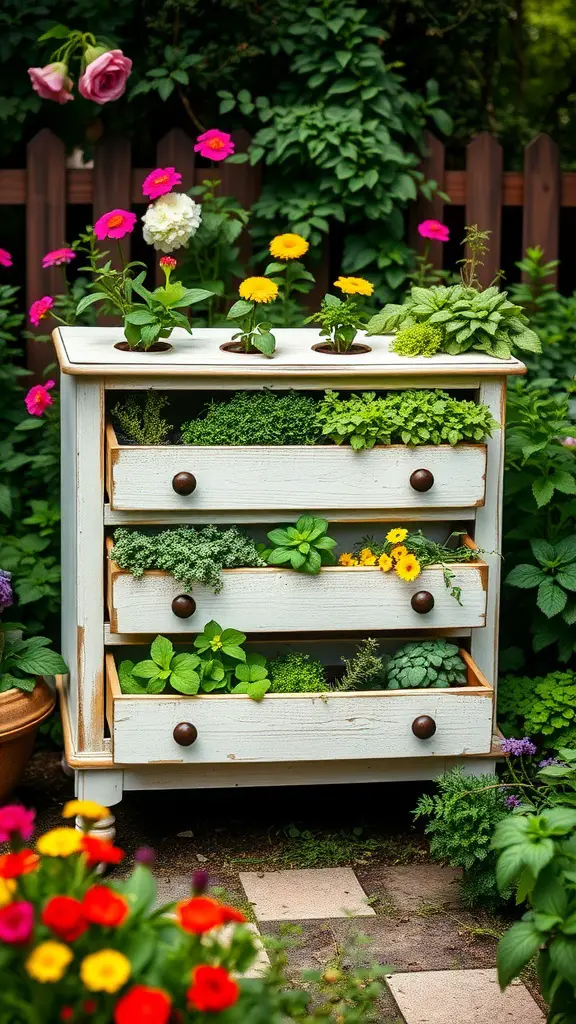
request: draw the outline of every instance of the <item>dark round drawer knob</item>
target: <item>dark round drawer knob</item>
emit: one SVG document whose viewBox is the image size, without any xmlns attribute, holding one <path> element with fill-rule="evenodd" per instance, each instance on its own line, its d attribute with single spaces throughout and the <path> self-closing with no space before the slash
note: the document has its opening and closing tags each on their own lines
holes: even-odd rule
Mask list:
<svg viewBox="0 0 576 1024">
<path fill-rule="evenodd" d="M 415 490 L 419 492 L 426 492 L 431 489 L 434 483 L 434 476 L 428 469 L 417 469 L 410 475 L 410 486 Z"/>
<path fill-rule="evenodd" d="M 187 496 L 193 493 L 197 485 L 196 477 L 191 473 L 187 472 L 180 472 L 173 477 L 172 484 L 173 489 L 178 495 Z"/>
<path fill-rule="evenodd" d="M 423 715 L 417 717 L 412 724 L 412 731 L 415 736 L 420 739 L 429 739 L 436 733 L 436 724 L 433 718 L 427 715 Z"/>
<path fill-rule="evenodd" d="M 182 746 L 190 746 L 195 742 L 198 736 L 198 729 L 191 723 L 187 722 L 183 722 L 176 725 L 173 731 L 173 737 L 176 743 Z"/>
<path fill-rule="evenodd" d="M 196 601 L 189 595 L 183 594 L 175 597 L 172 602 L 171 607 L 174 614 L 180 618 L 187 618 L 193 615 L 196 609 Z"/>
<path fill-rule="evenodd" d="M 420 614 L 427 614 L 434 608 L 434 596 L 429 591 L 420 591 L 413 594 L 411 601 L 411 606 L 414 611 Z"/>
</svg>

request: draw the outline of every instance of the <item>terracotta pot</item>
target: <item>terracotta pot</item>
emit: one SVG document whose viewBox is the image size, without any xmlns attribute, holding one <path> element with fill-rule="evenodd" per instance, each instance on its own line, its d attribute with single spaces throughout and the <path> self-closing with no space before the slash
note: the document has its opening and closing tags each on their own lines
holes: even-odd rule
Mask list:
<svg viewBox="0 0 576 1024">
<path fill-rule="evenodd" d="M 0 801 L 4 801 L 20 778 L 32 751 L 36 734 L 39 726 L 51 713 L 55 704 L 55 694 L 43 680 L 39 678 L 33 691 L 27 692 L 15 688 L 0 694 Z"/>
</svg>

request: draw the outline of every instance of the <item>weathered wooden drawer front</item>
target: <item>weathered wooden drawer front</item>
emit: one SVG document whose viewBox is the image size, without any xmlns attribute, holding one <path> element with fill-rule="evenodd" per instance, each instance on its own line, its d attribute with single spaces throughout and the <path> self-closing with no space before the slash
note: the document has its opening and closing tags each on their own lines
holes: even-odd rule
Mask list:
<svg viewBox="0 0 576 1024">
<path fill-rule="evenodd" d="M 157 511 L 307 509 L 450 508 L 483 505 L 485 491 L 486 445 L 408 447 L 399 445 L 358 452 L 338 446 L 266 447 L 118 446 L 113 429 L 109 426 L 107 432 L 107 474 L 110 505 L 113 510 Z M 413 472 L 426 468 L 433 476 L 433 484 L 425 491 L 419 491 L 409 482 Z M 191 493 L 178 493 L 173 482 L 179 474 L 191 474 Z"/>
<path fill-rule="evenodd" d="M 113 633 L 198 633 L 213 617 L 225 627 L 234 627 L 247 633 L 397 629 L 436 629 L 444 627 L 480 627 L 485 625 L 488 565 L 480 561 L 451 565 L 454 576 L 453 585 L 461 587 L 461 605 L 454 599 L 445 585 L 441 567 L 425 569 L 417 580 L 407 584 L 391 573 L 385 575 L 379 569 L 370 567 L 326 567 L 316 577 L 273 568 L 225 570 L 223 590 L 217 595 L 202 585 L 193 589 L 193 597 L 196 607 L 189 617 L 179 618 L 172 609 L 172 601 L 186 591 L 169 573 L 148 571 L 139 580 L 110 562 L 109 575 L 110 628 Z M 424 590 L 433 595 L 434 607 L 427 614 L 420 614 L 411 607 L 411 596 Z"/>
<path fill-rule="evenodd" d="M 205 763 L 306 761 L 433 756 L 489 753 L 491 744 L 493 692 L 472 661 L 468 674 L 469 686 L 450 690 L 383 691 L 373 693 L 267 695 L 259 704 L 244 696 L 130 696 L 121 694 L 112 654 L 107 656 L 107 712 L 112 735 L 115 763 Z M 184 722 L 194 725 L 198 737 L 189 747 L 180 746 L 173 737 L 175 727 Z M 419 739 L 411 728 L 419 715 L 432 717 L 437 729 L 431 738 Z"/>
</svg>

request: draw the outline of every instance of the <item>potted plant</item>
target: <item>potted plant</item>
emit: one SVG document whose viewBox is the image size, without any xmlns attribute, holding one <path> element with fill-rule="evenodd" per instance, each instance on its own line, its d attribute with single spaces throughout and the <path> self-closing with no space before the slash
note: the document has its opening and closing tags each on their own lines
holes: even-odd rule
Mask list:
<svg viewBox="0 0 576 1024">
<path fill-rule="evenodd" d="M 43 637 L 23 638 L 19 624 L 0 623 L 0 800 L 4 800 L 20 778 L 32 750 L 36 733 L 41 722 L 48 717 L 54 708 L 55 695 L 41 676 L 68 672 L 67 667 L 62 657 L 50 649 L 50 639 Z M 0 569 L 0 614 L 12 604 L 12 592 L 10 574 Z"/>
<path fill-rule="evenodd" d="M 239 330 L 233 335 L 231 340 L 220 346 L 223 351 L 244 354 L 262 354 L 270 358 L 275 350 L 275 338 L 271 331 L 271 322 L 260 319 L 259 307 L 274 302 L 280 293 L 277 283 L 267 277 L 253 276 L 242 281 L 239 287 L 240 298 L 234 303 L 227 315 L 228 320 L 237 321 Z"/>
<path fill-rule="evenodd" d="M 320 335 L 329 340 L 312 346 L 313 350 L 326 354 L 355 355 L 372 351 L 369 345 L 354 342 L 359 330 L 366 324 L 367 317 L 359 307 L 355 296 L 372 296 L 375 287 L 364 278 L 340 276 L 334 284 L 345 296 L 344 301 L 329 293 L 324 296 L 320 310 L 306 319 L 306 323 L 321 323 Z"/>
</svg>

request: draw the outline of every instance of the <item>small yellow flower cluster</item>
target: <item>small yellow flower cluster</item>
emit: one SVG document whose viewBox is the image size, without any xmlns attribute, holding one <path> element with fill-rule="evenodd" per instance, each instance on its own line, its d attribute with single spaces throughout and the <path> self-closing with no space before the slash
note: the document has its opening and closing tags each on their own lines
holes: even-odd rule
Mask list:
<svg viewBox="0 0 576 1024">
<path fill-rule="evenodd" d="M 408 535 L 408 531 L 403 528 L 394 528 L 387 533 L 386 541 L 393 545 L 389 553 L 383 553 L 379 556 L 375 555 L 369 547 L 361 549 L 359 556 L 349 553 L 342 553 L 339 558 L 339 564 L 343 566 L 378 566 L 383 572 L 387 572 L 394 568 L 397 574 L 402 580 L 409 582 L 420 576 L 421 568 L 420 564 L 413 554 L 409 553 L 407 549 L 402 543 Z"/>
</svg>

